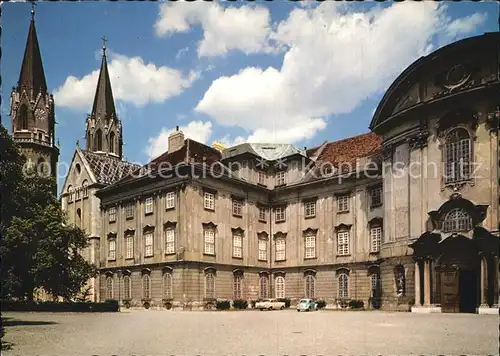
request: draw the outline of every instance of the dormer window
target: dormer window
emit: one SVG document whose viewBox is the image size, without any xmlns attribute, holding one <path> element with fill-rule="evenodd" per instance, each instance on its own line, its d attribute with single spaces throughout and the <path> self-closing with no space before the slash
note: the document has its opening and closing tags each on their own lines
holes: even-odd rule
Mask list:
<svg viewBox="0 0 500 356">
<path fill-rule="evenodd" d="M 281 186 L 286 184 L 286 172 L 284 171 L 278 171 L 275 176 L 276 180 L 276 186 Z"/>
<path fill-rule="evenodd" d="M 459 232 L 470 231 L 472 228 L 472 219 L 463 209 L 457 208 L 448 212 L 445 217 L 443 223 L 443 232 Z"/>
</svg>

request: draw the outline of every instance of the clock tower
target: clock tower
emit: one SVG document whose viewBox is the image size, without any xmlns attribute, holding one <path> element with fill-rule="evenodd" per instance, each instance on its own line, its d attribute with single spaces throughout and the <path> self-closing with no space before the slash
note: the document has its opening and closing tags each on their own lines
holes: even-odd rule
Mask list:
<svg viewBox="0 0 500 356">
<path fill-rule="evenodd" d="M 53 95 L 48 92 L 35 25 L 34 10 L 32 8 L 30 25 L 21 69 L 17 86 L 13 87 L 10 102 L 10 112 L 13 138 L 20 149 L 28 164 L 35 168 L 39 174 L 48 175 L 55 177 L 59 153 L 59 149 L 55 142 L 55 119 Z"/>
</svg>

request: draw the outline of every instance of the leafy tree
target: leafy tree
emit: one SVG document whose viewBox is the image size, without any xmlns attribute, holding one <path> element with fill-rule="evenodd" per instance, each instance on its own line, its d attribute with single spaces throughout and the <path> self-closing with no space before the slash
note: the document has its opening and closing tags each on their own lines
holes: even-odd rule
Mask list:
<svg viewBox="0 0 500 356">
<path fill-rule="evenodd" d="M 56 183 L 54 178 L 36 174 L 36 170 L 28 167 L 6 129 L 0 125 L 0 186 L 1 202 L 0 231 L 2 238 L 0 245 L 0 256 L 2 260 L 1 276 L 2 280 L 2 297 L 13 297 L 32 300 L 35 288 L 42 288 L 53 295 L 69 299 L 78 294 L 89 278 L 96 275 L 96 268 L 84 260 L 80 254 L 88 245 L 86 234 L 81 228 L 67 225 L 65 215 L 56 196 Z"/>
</svg>

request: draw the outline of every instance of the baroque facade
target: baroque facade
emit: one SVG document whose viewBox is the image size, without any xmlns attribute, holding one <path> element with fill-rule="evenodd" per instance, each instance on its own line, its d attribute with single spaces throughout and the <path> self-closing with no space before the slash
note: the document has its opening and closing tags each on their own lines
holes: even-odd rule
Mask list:
<svg viewBox="0 0 500 356">
<path fill-rule="evenodd" d="M 290 298 L 293 303 L 304 297 L 324 299 L 330 307 L 344 307 L 349 300 L 363 300 L 368 307 L 421 312 L 498 312 L 499 166 L 498 51 L 499 33 L 489 33 L 448 45 L 410 65 L 390 86 L 374 114 L 369 133 L 303 150 L 287 144 L 243 144 L 220 151 L 185 137 L 179 129 L 169 136 L 169 150 L 141 168 L 121 160 L 121 125 L 117 122 L 104 54 L 93 112 L 87 122 L 87 150 L 77 149 L 62 193 L 62 204 L 72 221 L 87 229 L 93 242 L 85 253 L 99 267 L 100 275 L 91 285 L 93 300 L 117 299 L 127 307 L 205 308 L 218 299 Z M 75 188 L 80 186 L 82 193 L 77 196 Z"/>
<path fill-rule="evenodd" d="M 28 165 L 35 167 L 39 173 L 56 177 L 56 172 L 59 153 L 59 148 L 55 141 L 55 105 L 53 95 L 49 94 L 45 76 L 35 24 L 35 13 L 32 9 L 30 23 L 26 45 L 18 82 L 12 89 L 10 104 L 10 113 L 12 125 L 12 135 Z"/>
</svg>

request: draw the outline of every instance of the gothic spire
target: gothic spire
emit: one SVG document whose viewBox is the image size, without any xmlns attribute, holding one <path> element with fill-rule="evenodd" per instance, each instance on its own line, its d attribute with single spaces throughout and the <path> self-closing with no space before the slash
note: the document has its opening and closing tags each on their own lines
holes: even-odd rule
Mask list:
<svg viewBox="0 0 500 356">
<path fill-rule="evenodd" d="M 36 93 L 40 92 L 45 93 L 47 92 L 47 87 L 38 40 L 35 26 L 34 15 L 34 6 L 31 12 L 31 19 L 24 56 L 20 73 L 18 84 L 19 92 L 23 89 L 32 90 Z"/>
<path fill-rule="evenodd" d="M 94 101 L 92 109 L 91 116 L 104 118 L 108 118 L 112 116 L 116 117 L 116 114 L 110 79 L 107 65 L 106 50 L 106 40 L 107 39 L 103 38 L 103 53 L 101 66 Z"/>
</svg>

